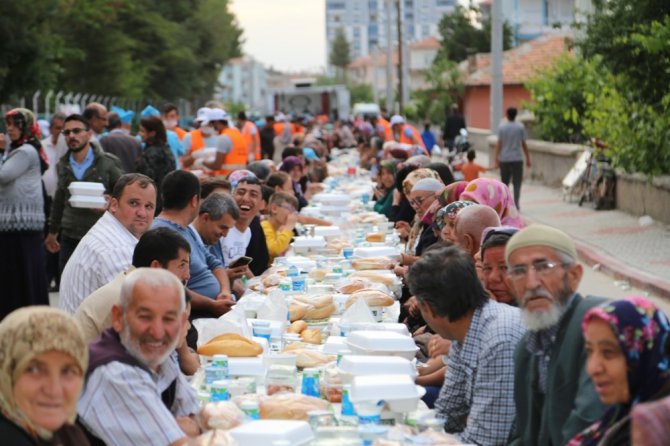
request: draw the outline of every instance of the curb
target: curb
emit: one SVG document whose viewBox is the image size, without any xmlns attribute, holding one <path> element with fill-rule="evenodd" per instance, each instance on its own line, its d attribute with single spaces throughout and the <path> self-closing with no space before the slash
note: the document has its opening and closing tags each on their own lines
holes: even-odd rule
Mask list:
<svg viewBox="0 0 670 446">
<path fill-rule="evenodd" d="M 658 277 L 624 263 L 612 256 L 602 252 L 602 250 L 568 233 L 574 241 L 580 260 L 590 266 L 599 265 L 598 271 L 603 273 L 618 280 L 625 280 L 635 287 L 654 294 L 666 300 L 670 301 L 670 281 Z M 526 224 L 539 223 L 546 224 L 526 216 L 522 216 Z"/>
</svg>

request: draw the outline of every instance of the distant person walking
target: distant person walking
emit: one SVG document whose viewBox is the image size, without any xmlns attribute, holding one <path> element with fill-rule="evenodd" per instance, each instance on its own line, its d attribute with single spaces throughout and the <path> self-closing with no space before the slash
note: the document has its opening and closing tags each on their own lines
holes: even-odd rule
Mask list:
<svg viewBox="0 0 670 446">
<path fill-rule="evenodd" d="M 514 199 L 517 209 L 520 209 L 520 197 L 521 185 L 523 177 L 523 162 L 525 154 L 526 165 L 529 169 L 531 166 L 531 162 L 526 142 L 527 136 L 526 131 L 523 124 L 515 121 L 517 114 L 517 108 L 511 107 L 506 110 L 507 121 L 501 124 L 498 130 L 498 141 L 496 147 L 494 166 L 500 168 L 501 180 L 505 185 L 509 186 L 511 178 L 514 190 Z"/>
<path fill-rule="evenodd" d="M 453 150 L 455 138 L 458 136 L 461 129 L 466 128 L 466 123 L 464 117 L 460 113 L 457 105 L 453 104 L 450 108 L 450 110 L 446 119 L 443 131 L 443 139 L 446 146 L 449 150 Z"/>
</svg>

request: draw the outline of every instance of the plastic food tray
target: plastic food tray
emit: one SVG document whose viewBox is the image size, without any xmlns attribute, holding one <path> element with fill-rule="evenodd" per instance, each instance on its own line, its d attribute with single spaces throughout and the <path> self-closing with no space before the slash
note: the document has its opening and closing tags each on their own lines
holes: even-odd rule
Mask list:
<svg viewBox="0 0 670 446">
<path fill-rule="evenodd" d="M 389 407 L 393 412 L 403 413 L 415 410 L 420 399 L 426 392 L 424 388 L 414 384 L 414 378 L 409 376 L 397 375 L 373 375 L 369 376 L 358 376 L 354 378 L 351 388 L 350 399 L 355 404 L 358 402 L 372 402 L 385 401 Z"/>
<path fill-rule="evenodd" d="M 398 257 L 400 253 L 397 248 L 383 244 L 380 244 L 376 246 L 364 247 L 359 247 L 354 249 L 354 256 L 362 258 L 383 256 L 394 257 Z"/>
<path fill-rule="evenodd" d="M 71 182 L 68 187 L 68 189 L 71 195 L 86 196 L 101 196 L 105 193 L 105 188 L 102 183 L 92 182 Z"/>
<path fill-rule="evenodd" d="M 262 376 L 266 374 L 266 369 L 263 363 L 263 358 L 259 356 L 257 357 L 229 357 L 229 374 L 233 376 Z"/>
<path fill-rule="evenodd" d="M 268 446 L 278 441 L 284 441 L 293 446 L 298 446 L 305 445 L 314 439 L 314 435 L 308 423 L 304 421 L 284 420 L 257 420 L 239 426 L 229 431 L 229 433 L 240 445 L 249 446 Z"/>
<path fill-rule="evenodd" d="M 105 199 L 101 196 L 83 195 L 73 195 L 69 198 L 69 202 L 72 207 L 79 208 L 87 208 L 100 209 L 105 208 L 107 203 Z"/>
<path fill-rule="evenodd" d="M 410 361 L 404 358 L 393 356 L 372 356 L 344 355 L 339 365 L 339 370 L 343 373 L 355 376 L 384 375 L 399 375 L 410 376 L 413 380 L 417 375 L 417 371 Z"/>
<path fill-rule="evenodd" d="M 354 354 L 382 356 L 386 355 L 393 356 L 399 356 L 412 361 L 418 349 L 412 338 L 392 332 L 380 331 L 365 331 L 354 331 L 348 334 L 347 343 L 349 348 Z"/>
</svg>

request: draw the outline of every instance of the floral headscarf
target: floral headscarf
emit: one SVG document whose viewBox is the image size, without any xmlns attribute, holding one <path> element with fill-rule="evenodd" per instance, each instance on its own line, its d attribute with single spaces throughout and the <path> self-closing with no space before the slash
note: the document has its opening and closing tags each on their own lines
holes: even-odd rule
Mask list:
<svg viewBox="0 0 670 446">
<path fill-rule="evenodd" d="M 625 404 L 615 404 L 607 410 L 601 419 L 571 440 L 569 446 L 598 444 L 607 430 L 628 416 L 632 406 L 640 402 L 648 401 L 655 396 L 668 380 L 669 374 L 669 359 L 665 352 L 665 347 L 670 331 L 670 324 L 664 313 L 648 300 L 639 296 L 630 296 L 625 299 L 607 303 L 589 310 L 583 318 L 582 329 L 585 332 L 590 322 L 597 319 L 608 323 L 619 343 L 621 349 L 626 358 L 628 369 L 628 384 L 631 401 Z"/>
<path fill-rule="evenodd" d="M 491 207 L 498 213 L 502 225 L 516 227 L 521 229 L 524 225 L 508 187 L 503 183 L 497 180 L 489 178 L 478 178 L 468 183 L 465 189 L 461 194 L 459 199 L 473 202 Z"/>
<path fill-rule="evenodd" d="M 232 189 L 234 190 L 239 182 L 243 179 L 248 178 L 257 178 L 255 174 L 249 170 L 243 169 L 233 171 L 229 174 L 228 179 L 230 181 Z"/>
<path fill-rule="evenodd" d="M 11 121 L 13 125 L 19 129 L 21 133 L 19 139 L 15 141 L 11 141 L 11 148 L 15 149 L 25 144 L 32 145 L 38 152 L 40 160 L 40 170 L 42 174 L 49 168 L 48 159 L 44 151 L 40 142 L 41 134 L 40 128 L 34 115 L 30 110 L 23 108 L 15 108 L 6 113 L 5 118 L 6 121 Z"/>
<path fill-rule="evenodd" d="M 443 207 L 451 203 L 460 199 L 460 196 L 467 186 L 468 182 L 464 181 L 458 181 L 452 183 L 448 185 L 442 190 L 438 196 L 438 200 Z"/>
<path fill-rule="evenodd" d="M 380 169 L 383 168 L 389 171 L 394 177 L 397 173 L 397 167 L 398 163 L 395 159 L 390 159 L 388 160 L 381 161 L 380 165 Z"/>
<path fill-rule="evenodd" d="M 36 425 L 20 410 L 15 401 L 13 389 L 16 379 L 24 370 L 31 360 L 41 353 L 56 351 L 65 353 L 72 357 L 81 369 L 82 376 L 85 374 L 88 362 L 88 348 L 79 328 L 71 317 L 60 310 L 44 306 L 31 306 L 18 309 L 6 316 L 0 324 L 0 410 L 4 416 L 20 427 L 32 437 L 49 440 L 53 433 Z M 68 415 L 69 421 L 73 423 L 77 415 L 76 411 Z"/>
<path fill-rule="evenodd" d="M 439 229 L 442 230 L 446 224 L 446 218 L 449 218 L 451 220 L 455 219 L 457 215 L 463 208 L 471 206 L 477 204 L 469 201 L 455 201 L 440 209 L 437 213 L 435 221 Z"/>
<path fill-rule="evenodd" d="M 430 169 L 424 168 L 419 168 L 409 173 L 404 181 L 402 185 L 405 196 L 409 196 L 414 184 L 420 180 L 426 178 L 432 178 L 440 180 L 438 173 Z"/>
</svg>

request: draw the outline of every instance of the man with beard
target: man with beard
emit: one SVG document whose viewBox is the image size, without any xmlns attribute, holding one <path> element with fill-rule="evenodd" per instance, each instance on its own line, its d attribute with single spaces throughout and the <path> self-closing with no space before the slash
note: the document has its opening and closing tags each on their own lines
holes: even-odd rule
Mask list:
<svg viewBox="0 0 670 446">
<path fill-rule="evenodd" d="M 71 195 L 68 189 L 70 183 L 77 181 L 101 183 L 104 187 L 107 194 L 111 193 L 116 182 L 124 173 L 119 159 L 112 154 L 104 152 L 98 141 L 92 138 L 89 122 L 82 115 L 74 114 L 65 118 L 63 134 L 69 151 L 59 161 L 57 167 L 58 183 L 53 202 L 49 222 L 49 233 L 45 239 L 45 244 L 48 251 L 52 253 L 59 252 L 59 269 L 61 273 L 67 262 L 74 251 L 78 243 L 103 214 L 104 209 L 95 209 L 74 207 L 69 201 Z"/>
<path fill-rule="evenodd" d="M 120 303 L 112 308 L 112 328 L 105 330 L 97 340 L 89 345 L 89 366 L 85 387 L 78 404 L 79 420 L 90 436 L 108 445 L 152 444 L 175 445 L 187 444 L 189 436 L 197 436 L 200 431 L 194 418 L 199 408 L 196 392 L 182 374 L 172 354 L 183 338 L 187 325 L 187 315 L 184 288 L 179 279 L 169 271 L 153 268 L 139 268 L 126 277 L 122 286 Z"/>
<path fill-rule="evenodd" d="M 531 225 L 512 236 L 504 250 L 512 287 L 528 331 L 518 344 L 515 353 L 515 401 L 517 413 L 516 431 L 510 444 L 539 446 L 564 445 L 576 434 L 595 422 L 603 414 L 604 408 L 585 369 L 586 356 L 581 327 L 582 318 L 588 309 L 601 303 L 605 299 L 589 297 L 584 298 L 576 292 L 583 273 L 582 266 L 578 264 L 575 245 L 568 235 L 549 226 Z"/>
<path fill-rule="evenodd" d="M 81 302 L 94 291 L 110 282 L 119 273 L 130 267 L 134 248 L 142 234 L 151 227 L 156 206 L 156 186 L 152 179 L 142 174 L 134 173 L 122 176 L 114 186 L 109 208 L 81 240 L 65 267 L 62 274 L 59 307 L 72 315 Z"/>
</svg>

